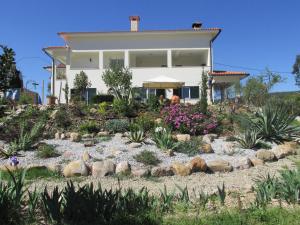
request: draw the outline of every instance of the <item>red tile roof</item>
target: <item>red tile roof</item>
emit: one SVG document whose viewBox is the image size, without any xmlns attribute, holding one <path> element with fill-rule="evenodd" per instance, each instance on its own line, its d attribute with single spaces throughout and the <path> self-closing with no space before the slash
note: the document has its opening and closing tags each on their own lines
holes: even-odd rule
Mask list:
<svg viewBox="0 0 300 225">
<path fill-rule="evenodd" d="M 209 72 L 210 75 L 215 76 L 233 76 L 231 75 L 236 76 L 248 76 L 249 74 L 249 73 L 237 71 L 212 71 L 214 72 Z"/>
<path fill-rule="evenodd" d="M 59 49 L 63 48 L 63 49 L 68 47 L 65 46 L 50 46 L 48 47 L 42 48 L 46 50 L 47 49 Z"/>
<path fill-rule="evenodd" d="M 62 64 L 60 64 L 55 67 L 60 68 L 66 68 L 66 66 L 65 65 L 61 63 Z M 52 66 L 48 65 L 50 66 L 46 66 L 42 68 L 46 69 L 52 69 Z"/>
</svg>

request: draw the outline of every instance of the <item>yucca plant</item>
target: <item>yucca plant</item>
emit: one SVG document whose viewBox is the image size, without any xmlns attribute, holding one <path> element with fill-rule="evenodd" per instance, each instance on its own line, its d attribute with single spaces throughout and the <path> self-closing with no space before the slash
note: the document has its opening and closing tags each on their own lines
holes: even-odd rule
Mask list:
<svg viewBox="0 0 300 225">
<path fill-rule="evenodd" d="M 61 224 L 62 220 L 62 211 L 61 213 L 62 206 L 62 202 L 63 200 L 61 192 L 58 189 L 58 187 L 55 187 L 52 192 L 52 194 L 49 194 L 49 193 L 46 186 L 41 196 L 42 206 L 43 204 L 43 212 L 46 219 L 52 223 L 57 224 Z"/>
<path fill-rule="evenodd" d="M 145 137 L 143 129 L 141 127 L 137 126 L 138 127 L 134 127 L 130 130 L 129 137 L 128 137 L 131 142 L 141 143 L 142 142 L 145 140 Z"/>
<path fill-rule="evenodd" d="M 271 177 L 269 173 L 268 175 L 264 177 L 260 177 L 260 178 L 255 180 L 256 186 L 254 189 L 256 194 L 255 203 L 256 206 L 259 207 L 265 208 L 271 201 L 273 199 L 277 196 L 277 188 L 278 180 L 275 176 Z"/>
<path fill-rule="evenodd" d="M 157 129 L 156 127 L 155 132 L 153 138 L 154 142 L 155 142 L 157 147 L 163 150 L 167 150 L 171 149 L 172 150 L 178 147 L 180 143 L 174 141 L 172 137 L 171 131 L 167 129 L 163 128 L 161 129 Z"/>
<path fill-rule="evenodd" d="M 36 190 L 36 187 L 32 192 L 28 191 L 28 211 L 29 219 L 32 221 L 36 219 L 35 217 L 37 209 L 38 209 L 40 197 L 40 193 Z"/>
<path fill-rule="evenodd" d="M 218 192 L 218 197 L 222 206 L 226 205 L 225 204 L 225 199 L 227 194 L 225 188 L 225 184 L 223 183 L 222 187 L 217 186 Z"/>
<path fill-rule="evenodd" d="M 249 130 L 251 129 L 247 130 L 241 135 L 237 137 L 236 136 L 236 141 L 239 143 L 242 148 L 251 149 L 255 147 L 259 142 L 260 138 L 258 136 L 258 132 L 255 130 L 253 129 Z"/>
<path fill-rule="evenodd" d="M 37 122 L 30 131 L 31 132 L 26 132 L 26 124 L 24 123 L 23 122 L 20 126 L 20 133 L 19 138 L 15 140 L 12 143 L 11 142 L 9 147 L 11 152 L 15 152 L 16 153 L 21 150 L 26 151 L 30 149 L 34 143 L 38 138 L 43 127 L 43 122 L 42 120 L 38 122 Z"/>
<path fill-rule="evenodd" d="M 258 136 L 268 141 L 278 143 L 298 137 L 299 137 L 300 127 L 293 126 L 292 123 L 295 119 L 297 115 L 289 114 L 288 108 L 283 105 L 276 105 L 269 103 L 263 107 L 262 111 L 256 114 L 255 118 L 249 119 L 250 124 L 251 128 L 256 130 L 258 132 Z"/>
<path fill-rule="evenodd" d="M 280 172 L 280 180 L 277 187 L 278 193 L 280 196 L 280 198 L 282 198 L 289 204 L 295 204 L 300 202 L 300 168 L 298 167 L 297 169 L 293 170 L 285 169 L 281 171 Z"/>
<path fill-rule="evenodd" d="M 209 194 L 205 193 L 201 190 L 199 193 L 199 197 L 197 198 L 197 202 L 195 203 L 199 204 L 199 205 L 202 209 L 206 209 L 205 208 L 210 198 Z"/>
<path fill-rule="evenodd" d="M 175 191 L 168 193 L 166 186 L 165 184 L 163 190 L 160 190 L 160 208 L 162 212 L 169 212 L 173 210 L 173 202 L 175 198 Z"/>
</svg>

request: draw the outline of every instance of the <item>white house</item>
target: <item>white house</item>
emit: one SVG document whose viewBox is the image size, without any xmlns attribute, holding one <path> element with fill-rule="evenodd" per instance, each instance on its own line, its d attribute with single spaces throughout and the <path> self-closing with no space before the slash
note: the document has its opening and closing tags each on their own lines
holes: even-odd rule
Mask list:
<svg viewBox="0 0 300 225">
<path fill-rule="evenodd" d="M 75 75 L 83 71 L 87 74 L 92 85 L 88 91 L 89 97 L 99 93 L 106 93 L 107 89 L 101 77 L 103 72 L 107 69 L 112 62 L 118 62 L 131 69 L 133 77 L 132 82 L 134 87 L 139 88 L 142 97 L 147 98 L 150 94 L 163 95 L 169 99 L 172 95 L 178 95 L 187 102 L 195 102 L 199 100 L 200 93 L 201 79 L 203 71 L 209 73 L 209 90 L 208 92 L 209 102 L 214 101 L 216 90 L 221 90 L 222 98 L 226 98 L 226 90 L 230 85 L 249 75 L 243 72 L 213 71 L 213 43 L 221 32 L 221 28 L 203 28 L 201 23 L 193 23 L 191 29 L 179 30 L 139 30 L 140 16 L 130 16 L 130 23 L 131 27 L 130 31 L 98 32 L 59 32 L 58 34 L 65 42 L 65 46 L 57 46 L 47 47 L 42 50 L 52 59 L 52 66 L 44 67 L 51 72 L 51 90 L 52 94 L 59 98 L 61 103 L 65 102 L 64 93 L 61 91 L 67 81 L 70 88 L 73 89 L 73 82 Z"/>
</svg>

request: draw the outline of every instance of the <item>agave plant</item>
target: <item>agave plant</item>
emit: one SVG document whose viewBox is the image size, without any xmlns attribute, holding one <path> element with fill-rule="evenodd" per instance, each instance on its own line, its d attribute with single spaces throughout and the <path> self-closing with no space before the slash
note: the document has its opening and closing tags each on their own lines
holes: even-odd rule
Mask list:
<svg viewBox="0 0 300 225">
<path fill-rule="evenodd" d="M 222 187 L 217 186 L 218 192 L 218 197 L 222 206 L 226 205 L 225 204 L 226 192 L 225 188 L 225 184 L 223 183 Z"/>
<path fill-rule="evenodd" d="M 171 132 L 171 131 L 164 128 L 159 127 L 155 129 L 155 131 L 153 139 L 156 144 L 158 148 L 165 150 L 171 149 L 172 150 L 178 147 L 179 145 L 179 143 L 175 142 L 172 137 Z M 157 129 L 160 128 L 162 129 Z"/>
<path fill-rule="evenodd" d="M 246 130 L 243 134 L 237 137 L 236 138 L 237 142 L 238 141 L 242 148 L 251 149 L 255 147 L 258 143 L 261 138 L 258 137 L 258 132 L 255 130 Z"/>
<path fill-rule="evenodd" d="M 135 142 L 140 143 L 144 141 L 145 139 L 145 137 L 143 129 L 142 130 L 139 126 L 138 128 L 131 129 L 129 136 L 130 137 L 128 137 L 131 142 Z"/>
<path fill-rule="evenodd" d="M 283 105 L 276 105 L 268 103 L 263 107 L 262 111 L 257 113 L 256 118 L 252 119 L 249 119 L 250 124 L 253 129 L 257 130 L 258 136 L 268 141 L 278 143 L 298 137 L 299 137 L 300 127 L 292 126 L 291 124 L 295 119 L 297 115 L 289 114 L 288 109 Z"/>
</svg>

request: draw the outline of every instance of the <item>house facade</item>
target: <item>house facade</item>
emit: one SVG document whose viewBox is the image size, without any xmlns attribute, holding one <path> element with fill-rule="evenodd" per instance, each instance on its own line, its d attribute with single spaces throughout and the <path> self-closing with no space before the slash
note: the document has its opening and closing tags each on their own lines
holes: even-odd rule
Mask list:
<svg viewBox="0 0 300 225">
<path fill-rule="evenodd" d="M 82 71 L 87 74 L 91 85 L 87 93 L 89 98 L 96 94 L 103 93 L 107 93 L 108 90 L 102 79 L 103 72 L 113 63 L 119 63 L 129 68 L 132 73 L 132 83 L 142 98 L 147 98 L 150 94 L 160 95 L 164 95 L 167 99 L 174 95 L 179 95 L 184 101 L 193 103 L 199 101 L 202 74 L 207 72 L 209 79 L 209 87 L 208 96 L 209 102 L 213 102 L 215 98 L 216 88 L 220 88 L 222 97 L 226 98 L 226 89 L 231 85 L 249 74 L 241 72 L 214 71 L 213 64 L 213 43 L 222 30 L 218 28 L 203 28 L 201 23 L 194 23 L 191 29 L 183 30 L 139 30 L 140 17 L 136 16 L 130 16 L 130 31 L 100 32 L 61 32 L 57 34 L 65 41 L 65 46 L 53 46 L 42 49 L 52 60 L 52 65 L 45 67 L 51 74 L 51 93 L 57 97 L 61 103 L 65 103 L 65 97 L 62 90 L 67 81 L 72 93 L 74 77 Z"/>
</svg>

